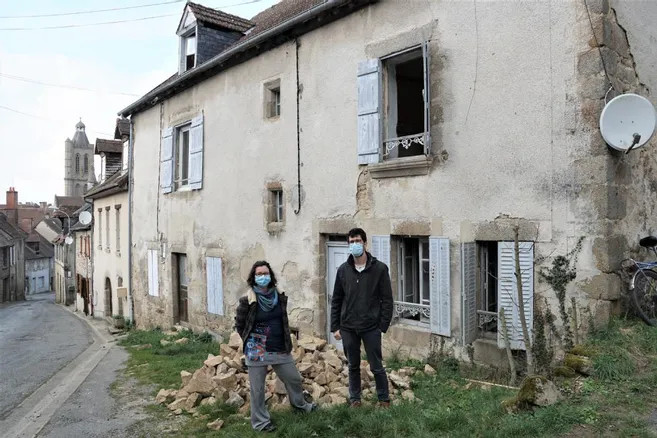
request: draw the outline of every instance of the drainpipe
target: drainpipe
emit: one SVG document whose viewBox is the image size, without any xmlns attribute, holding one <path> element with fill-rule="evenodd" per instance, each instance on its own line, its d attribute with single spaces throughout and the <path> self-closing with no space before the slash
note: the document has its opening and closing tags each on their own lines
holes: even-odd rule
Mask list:
<svg viewBox="0 0 657 438">
<path fill-rule="evenodd" d="M 129 127 L 128 170 L 128 193 L 129 197 L 128 208 L 128 277 L 128 293 L 129 315 L 132 322 L 134 325 L 134 307 L 133 292 L 132 259 L 132 223 L 133 201 L 133 160 L 134 156 L 133 151 L 133 123 L 131 117 L 129 120 Z"/>
</svg>

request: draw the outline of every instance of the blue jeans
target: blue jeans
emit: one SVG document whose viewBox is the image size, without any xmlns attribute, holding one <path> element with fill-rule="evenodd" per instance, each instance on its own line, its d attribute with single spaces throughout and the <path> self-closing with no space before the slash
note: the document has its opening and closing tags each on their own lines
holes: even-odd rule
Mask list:
<svg viewBox="0 0 657 438">
<path fill-rule="evenodd" d="M 371 372 L 373 373 L 374 377 L 379 401 L 389 401 L 389 390 L 386 372 L 383 366 L 382 361 L 381 331 L 377 328 L 366 332 L 357 332 L 344 329 L 340 329 L 345 354 L 349 364 L 349 384 L 350 402 L 361 401 L 361 391 L 360 356 L 361 340 L 364 345 Z"/>
</svg>

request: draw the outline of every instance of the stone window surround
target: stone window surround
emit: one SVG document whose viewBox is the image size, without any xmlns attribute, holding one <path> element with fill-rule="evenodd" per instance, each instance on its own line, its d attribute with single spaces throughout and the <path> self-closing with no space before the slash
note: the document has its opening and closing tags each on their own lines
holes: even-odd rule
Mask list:
<svg viewBox="0 0 657 438">
<path fill-rule="evenodd" d="M 283 196 L 284 198 L 284 190 L 282 184 L 276 181 L 266 182 L 266 195 L 264 205 L 265 209 L 266 227 L 267 232 L 271 234 L 279 233 L 284 230 L 286 214 L 285 202 L 283 198 L 283 213 L 281 222 L 274 220 L 274 209 L 275 207 L 273 193 L 277 191 L 283 192 Z"/>
<path fill-rule="evenodd" d="M 280 109 L 280 98 L 281 82 L 280 78 L 276 78 L 268 81 L 263 84 L 263 115 L 265 120 L 270 121 L 276 121 L 280 119 L 281 110 Z M 278 94 L 279 100 L 279 109 L 278 114 L 273 114 L 270 106 L 271 106 L 273 102 L 272 98 L 277 90 Z"/>
</svg>

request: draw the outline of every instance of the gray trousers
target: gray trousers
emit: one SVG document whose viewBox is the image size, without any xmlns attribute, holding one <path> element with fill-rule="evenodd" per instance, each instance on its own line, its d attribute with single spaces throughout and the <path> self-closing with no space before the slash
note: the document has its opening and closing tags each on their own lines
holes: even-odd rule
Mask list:
<svg viewBox="0 0 657 438">
<path fill-rule="evenodd" d="M 252 427 L 256 430 L 260 430 L 270 422 L 270 415 L 265 404 L 265 380 L 267 373 L 268 366 L 249 366 L 248 371 L 250 386 L 250 398 L 251 420 Z M 302 378 L 293 361 L 288 363 L 278 364 L 271 365 L 279 379 L 284 383 L 290 403 L 293 407 L 307 412 L 311 412 L 312 404 L 305 401 L 303 394 Z"/>
</svg>

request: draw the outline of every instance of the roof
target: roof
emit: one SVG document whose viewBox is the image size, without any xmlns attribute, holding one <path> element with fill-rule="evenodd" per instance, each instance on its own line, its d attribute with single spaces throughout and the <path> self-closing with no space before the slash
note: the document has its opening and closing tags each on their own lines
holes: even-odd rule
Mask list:
<svg viewBox="0 0 657 438">
<path fill-rule="evenodd" d="M 54 246 L 44 238 L 40 235 L 39 248 L 39 254 L 36 253 L 29 245 L 25 245 L 25 259 L 30 260 L 42 258 L 50 258 L 54 256 Z"/>
<path fill-rule="evenodd" d="M 14 239 L 24 239 L 26 236 L 26 234 L 8 222 L 7 218 L 4 214 L 0 213 L 0 230 L 2 231 Z"/>
<path fill-rule="evenodd" d="M 61 234 L 63 231 L 61 222 L 57 219 L 53 218 L 45 218 L 40 222 L 45 224 L 51 229 L 58 234 Z"/>
<path fill-rule="evenodd" d="M 130 136 L 130 120 L 123 118 L 116 118 L 116 124 L 114 138 L 117 139 L 122 139 L 123 136 Z"/>
<path fill-rule="evenodd" d="M 252 21 L 215 9 L 204 6 L 196 3 L 188 2 L 187 5 L 198 21 L 211 25 L 211 26 L 239 32 L 245 32 L 255 25 Z"/>
<path fill-rule="evenodd" d="M 95 152 L 96 154 L 105 153 L 122 153 L 123 147 L 123 142 L 120 140 L 112 140 L 96 138 Z"/>
<path fill-rule="evenodd" d="M 119 171 L 107 179 L 102 183 L 89 190 L 85 195 L 86 198 L 93 199 L 101 198 L 120 192 L 128 190 L 128 171 Z"/>
<path fill-rule="evenodd" d="M 80 121 L 76 126 L 76 131 L 73 137 L 72 141 L 75 146 L 81 148 L 85 147 L 89 147 L 90 144 L 86 135 L 85 130 L 85 125 Z"/>
<path fill-rule="evenodd" d="M 74 211 L 81 207 L 84 203 L 84 199 L 82 197 L 72 196 L 61 196 L 55 195 L 55 204 L 57 208 L 68 207 L 75 207 Z"/>
<path fill-rule="evenodd" d="M 211 59 L 196 67 L 181 74 L 176 73 L 139 99 L 120 111 L 119 115 L 124 117 L 146 110 L 162 100 L 179 93 L 217 74 L 281 44 L 285 41 L 313 30 L 352 13 L 363 7 L 380 0 L 284 0 L 250 19 L 256 25 L 249 29 L 243 37 Z"/>
</svg>

